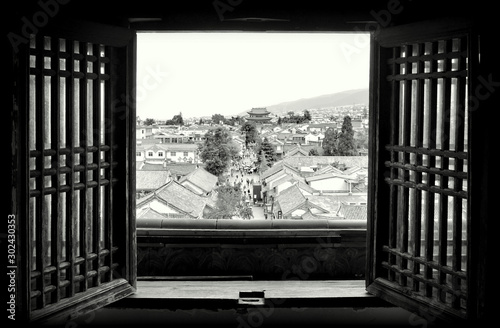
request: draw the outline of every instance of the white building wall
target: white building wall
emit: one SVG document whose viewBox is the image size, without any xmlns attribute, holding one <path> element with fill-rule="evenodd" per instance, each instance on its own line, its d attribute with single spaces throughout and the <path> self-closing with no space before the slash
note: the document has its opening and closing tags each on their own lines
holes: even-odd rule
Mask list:
<svg viewBox="0 0 500 328">
<path fill-rule="evenodd" d="M 309 183 L 311 187 L 317 190 L 322 191 L 348 191 L 349 189 L 348 183 L 346 183 L 344 178 L 340 178 L 334 177 L 335 178 L 321 179 L 323 180 L 310 181 Z"/>
<path fill-rule="evenodd" d="M 190 158 L 194 163 L 195 159 L 195 152 L 193 151 L 189 151 L 187 152 L 187 156 L 184 155 L 184 151 L 175 151 L 175 155 L 172 155 L 172 151 L 166 151 L 166 153 L 165 157 L 168 159 L 169 159 L 174 162 L 188 162 Z"/>
<path fill-rule="evenodd" d="M 139 212 L 149 207 L 150 208 L 162 214 L 172 213 L 175 214 L 179 214 L 179 212 L 165 204 L 155 199 L 154 200 L 139 207 L 137 212 Z"/>
<path fill-rule="evenodd" d="M 136 151 L 136 161 L 144 161 L 146 157 L 145 156 L 145 151 L 141 150 L 140 151 Z M 140 155 L 137 154 L 141 153 L 140 154 Z"/>
<path fill-rule="evenodd" d="M 279 194 L 279 193 L 293 185 L 294 181 L 287 181 L 277 186 L 276 187 L 276 193 Z"/>
</svg>

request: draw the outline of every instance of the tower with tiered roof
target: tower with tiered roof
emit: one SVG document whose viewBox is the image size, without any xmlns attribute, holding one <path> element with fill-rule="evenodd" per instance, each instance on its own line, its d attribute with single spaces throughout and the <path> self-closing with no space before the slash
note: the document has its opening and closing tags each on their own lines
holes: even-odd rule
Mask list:
<svg viewBox="0 0 500 328">
<path fill-rule="evenodd" d="M 246 119 L 251 122 L 260 123 L 268 123 L 271 119 L 271 117 L 269 117 L 270 112 L 265 108 L 252 108 L 251 111 L 247 112 L 250 115 Z"/>
</svg>

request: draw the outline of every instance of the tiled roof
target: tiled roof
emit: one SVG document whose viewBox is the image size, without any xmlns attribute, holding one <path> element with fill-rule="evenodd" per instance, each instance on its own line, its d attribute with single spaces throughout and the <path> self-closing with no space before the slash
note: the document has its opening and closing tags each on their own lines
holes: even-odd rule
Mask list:
<svg viewBox="0 0 500 328">
<path fill-rule="evenodd" d="M 169 171 L 161 171 L 155 170 L 151 171 L 137 170 L 136 173 L 136 188 L 138 191 L 143 190 L 155 190 L 163 185 L 168 182 L 169 178 Z"/>
<path fill-rule="evenodd" d="M 253 108 L 247 113 L 258 114 L 267 114 L 271 112 L 267 111 L 267 108 Z"/>
<path fill-rule="evenodd" d="M 298 183 L 298 187 L 302 190 L 307 192 L 311 194 L 316 193 L 319 191 L 313 188 L 305 182 L 299 181 Z"/>
<path fill-rule="evenodd" d="M 202 216 L 207 201 L 205 197 L 199 196 L 175 181 L 172 180 L 158 189 L 142 198 L 138 199 L 137 204 L 137 208 L 155 199 L 157 199 L 184 214 L 189 215 L 189 217 L 196 218 Z"/>
<path fill-rule="evenodd" d="M 149 144 L 157 144 L 161 143 L 161 140 L 149 138 L 144 138 L 146 139 L 137 139 L 136 141 L 137 147 Z"/>
<path fill-rule="evenodd" d="M 306 201 L 306 197 L 303 195 L 298 186 L 292 184 L 292 186 L 282 191 L 276 198 L 276 200 L 284 216 L 288 214 Z"/>
<path fill-rule="evenodd" d="M 309 211 L 307 211 L 300 217 L 304 220 L 315 219 L 317 219 L 317 217 Z"/>
<path fill-rule="evenodd" d="M 195 170 L 182 178 L 181 178 L 180 182 L 181 184 L 187 181 L 191 182 L 193 184 L 208 193 L 214 189 L 218 181 L 218 177 L 210 173 L 201 167 L 200 167 Z"/>
<path fill-rule="evenodd" d="M 365 205 L 351 205 L 341 204 L 339 209 L 337 213 L 337 215 L 342 216 L 346 219 L 349 220 L 366 220 L 367 218 L 367 206 Z"/>
<path fill-rule="evenodd" d="M 296 146 L 291 149 L 286 151 L 285 156 L 285 157 L 294 156 L 308 156 L 309 152 L 308 150 L 301 147 Z"/>
<path fill-rule="evenodd" d="M 162 219 L 166 216 L 150 208 L 147 208 L 139 212 L 136 219 Z"/>
<path fill-rule="evenodd" d="M 335 127 L 336 125 L 336 123 L 332 123 L 331 122 L 327 123 L 316 123 L 310 124 L 309 123 L 308 128 L 320 128 Z"/>
<path fill-rule="evenodd" d="M 196 151 L 198 147 L 198 145 L 193 143 L 164 143 L 166 144 L 162 144 L 167 151 Z"/>
<path fill-rule="evenodd" d="M 276 198 L 277 203 L 282 212 L 283 216 L 289 215 L 294 211 L 299 208 L 306 210 L 313 208 L 317 209 L 324 213 L 330 212 L 328 210 L 310 201 L 308 195 L 307 197 L 303 195 L 298 184 L 294 184 L 280 193 Z"/>
<path fill-rule="evenodd" d="M 311 195 L 307 196 L 310 202 L 319 206 L 327 210 L 332 213 L 336 213 L 339 209 L 341 204 L 347 204 L 353 203 L 357 204 L 364 203 L 366 204 L 367 200 L 367 196 L 363 195 Z"/>
<path fill-rule="evenodd" d="M 313 174 L 315 175 L 319 175 L 332 172 L 333 173 L 343 174 L 343 171 L 331 165 L 326 165 L 319 169 Z"/>
<path fill-rule="evenodd" d="M 323 174 L 315 175 L 308 177 L 306 179 L 307 182 L 314 181 L 329 179 L 334 178 L 339 178 L 347 180 L 351 179 L 351 177 L 346 175 L 332 172 L 328 172 Z"/>
<path fill-rule="evenodd" d="M 168 137 L 175 138 L 183 137 L 179 135 L 178 134 L 165 132 L 161 131 L 153 135 L 154 139 L 155 138 L 163 137 L 162 138 Z"/>
<path fill-rule="evenodd" d="M 167 170 L 164 165 L 163 162 L 138 162 L 137 165 L 137 171 L 167 171 Z"/>
<path fill-rule="evenodd" d="M 283 159 L 283 161 L 294 167 L 309 166 L 314 166 L 320 164 L 330 164 L 338 162 L 338 163 L 343 164 L 348 168 L 353 166 L 366 167 L 368 166 L 368 156 L 291 156 Z"/>
<path fill-rule="evenodd" d="M 343 170 L 343 174 L 348 175 L 350 175 L 362 170 L 363 170 L 363 168 L 359 166 L 355 165 L 355 166 L 350 167 L 344 171 Z"/>
<path fill-rule="evenodd" d="M 261 180 L 264 180 L 282 170 L 284 170 L 287 172 L 294 172 L 299 175 L 299 171 L 296 168 L 292 167 L 281 160 L 282 161 L 277 162 L 271 167 L 262 173 L 261 174 Z"/>
<path fill-rule="evenodd" d="M 149 150 L 158 151 L 156 150 L 173 151 L 194 151 L 197 149 L 198 145 L 193 143 L 159 143 L 155 144 L 139 145 L 135 148 L 138 150 L 145 150 L 145 151 Z"/>
<path fill-rule="evenodd" d="M 293 180 L 300 180 L 304 181 L 304 179 L 299 177 L 294 177 L 293 175 L 286 173 L 288 174 L 285 174 L 279 178 L 269 183 L 269 188 L 273 188 L 282 184 L 288 181 Z"/>
<path fill-rule="evenodd" d="M 182 176 L 187 175 L 195 170 L 196 170 L 197 165 L 196 164 L 186 163 L 167 163 L 165 166 L 166 169 L 169 170 L 172 175 L 172 176 L 176 176 L 180 175 Z"/>
</svg>

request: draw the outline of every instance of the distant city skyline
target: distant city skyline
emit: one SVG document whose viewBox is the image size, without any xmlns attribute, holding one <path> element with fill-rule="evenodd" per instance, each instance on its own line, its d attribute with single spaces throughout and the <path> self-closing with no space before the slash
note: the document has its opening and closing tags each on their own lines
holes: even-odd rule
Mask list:
<svg viewBox="0 0 500 328">
<path fill-rule="evenodd" d="M 212 114 L 235 115 L 255 107 L 264 107 L 288 101 L 368 87 L 369 77 L 369 36 L 357 33 L 288 33 L 206 32 L 200 33 L 187 32 L 183 33 L 138 33 L 137 76 L 136 98 L 137 102 L 137 115 L 142 118 L 169 119 L 180 113 L 186 118 L 192 117 L 211 116 Z"/>
</svg>

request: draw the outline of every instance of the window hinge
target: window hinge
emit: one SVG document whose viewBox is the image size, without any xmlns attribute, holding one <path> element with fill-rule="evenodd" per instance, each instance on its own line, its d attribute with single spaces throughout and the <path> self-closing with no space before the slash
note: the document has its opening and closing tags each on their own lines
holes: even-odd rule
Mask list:
<svg viewBox="0 0 500 328">
<path fill-rule="evenodd" d="M 262 291 L 239 292 L 238 304 L 241 305 L 264 305 L 265 301 L 264 290 Z"/>
</svg>

